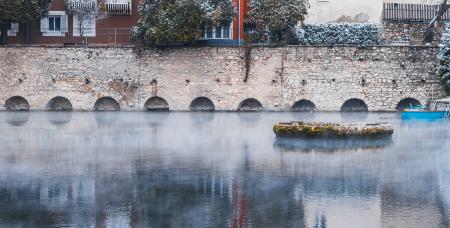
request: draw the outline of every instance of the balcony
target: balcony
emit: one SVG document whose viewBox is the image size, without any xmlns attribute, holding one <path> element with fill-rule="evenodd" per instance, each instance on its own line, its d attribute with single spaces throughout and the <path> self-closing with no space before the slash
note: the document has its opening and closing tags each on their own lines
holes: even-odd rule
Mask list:
<svg viewBox="0 0 450 228">
<path fill-rule="evenodd" d="M 70 0 L 68 4 L 68 8 L 73 11 L 75 11 L 85 9 L 93 9 L 95 8 L 97 4 L 96 0 Z"/>
<path fill-rule="evenodd" d="M 132 13 L 132 7 L 131 0 L 106 0 L 106 9 L 108 14 L 115 15 L 131 15 Z"/>
</svg>

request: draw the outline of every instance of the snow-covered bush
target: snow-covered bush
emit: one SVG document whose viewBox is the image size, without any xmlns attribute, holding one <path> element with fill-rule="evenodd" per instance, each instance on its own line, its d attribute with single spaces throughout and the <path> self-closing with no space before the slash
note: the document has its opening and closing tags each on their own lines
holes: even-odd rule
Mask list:
<svg viewBox="0 0 450 228">
<path fill-rule="evenodd" d="M 278 44 L 289 43 L 291 37 L 293 37 L 293 30 L 296 25 L 304 20 L 307 13 L 308 5 L 308 0 L 249 0 L 249 12 L 246 23 L 253 28 L 246 33 L 248 34 L 252 43 L 263 43 Z"/>
<path fill-rule="evenodd" d="M 445 31 L 442 38 L 441 42 L 439 46 L 439 52 L 438 57 L 439 61 L 438 74 L 441 78 L 444 85 L 447 91 L 447 93 L 450 93 L 450 23 L 447 23 L 445 27 Z"/>
<path fill-rule="evenodd" d="M 232 21 L 235 15 L 235 7 L 232 0 L 142 0 L 139 9 L 140 18 L 137 24 L 132 30 L 132 39 L 137 48 L 143 48 L 163 45 L 177 43 L 189 43 L 201 39 L 205 27 L 229 25 Z"/>
<path fill-rule="evenodd" d="M 299 44 L 306 45 L 373 45 L 378 43 L 379 39 L 378 29 L 377 25 L 373 24 L 345 23 L 331 23 L 327 24 L 323 24 L 307 25 L 303 27 L 296 26 L 294 30 L 296 38 Z"/>
</svg>

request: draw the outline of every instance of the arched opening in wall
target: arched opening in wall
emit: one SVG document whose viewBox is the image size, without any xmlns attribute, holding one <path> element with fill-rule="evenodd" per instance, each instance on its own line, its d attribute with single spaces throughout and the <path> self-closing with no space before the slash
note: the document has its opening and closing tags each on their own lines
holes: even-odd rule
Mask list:
<svg viewBox="0 0 450 228">
<path fill-rule="evenodd" d="M 120 106 L 118 102 L 114 99 L 110 97 L 101 97 L 103 98 L 99 98 L 95 103 L 94 108 L 95 111 L 118 111 L 120 110 Z"/>
<path fill-rule="evenodd" d="M 360 99 L 353 98 L 348 100 L 342 105 L 341 110 L 341 112 L 368 112 L 368 107 L 364 101 Z"/>
<path fill-rule="evenodd" d="M 190 105 L 190 109 L 191 111 L 195 111 L 210 112 L 215 111 L 215 106 L 212 101 L 208 98 L 204 97 L 198 97 L 192 101 Z"/>
<path fill-rule="evenodd" d="M 46 107 L 46 110 L 51 111 L 71 111 L 73 110 L 71 102 L 67 99 L 68 98 L 58 96 L 51 99 L 48 103 Z"/>
<path fill-rule="evenodd" d="M 4 106 L 6 110 L 11 111 L 26 111 L 30 110 L 30 106 L 27 100 L 24 98 L 20 96 L 15 96 L 10 98 L 5 102 Z"/>
<path fill-rule="evenodd" d="M 253 98 L 248 98 L 241 102 L 238 107 L 238 111 L 243 112 L 252 112 L 263 111 L 263 105 L 257 100 Z"/>
<path fill-rule="evenodd" d="M 146 111 L 165 112 L 169 111 L 169 107 L 168 103 L 165 99 L 158 97 L 153 97 L 149 99 L 145 102 L 144 108 Z"/>
<path fill-rule="evenodd" d="M 313 112 L 317 110 L 316 105 L 312 102 L 308 100 L 304 100 L 304 99 L 296 102 L 291 108 L 292 111 L 297 112 Z"/>
<path fill-rule="evenodd" d="M 404 98 L 406 99 L 402 99 L 398 104 L 397 103 L 396 110 L 401 111 L 403 111 L 408 108 L 412 108 L 410 107 L 421 105 L 421 104 L 417 99 L 411 98 Z"/>
</svg>

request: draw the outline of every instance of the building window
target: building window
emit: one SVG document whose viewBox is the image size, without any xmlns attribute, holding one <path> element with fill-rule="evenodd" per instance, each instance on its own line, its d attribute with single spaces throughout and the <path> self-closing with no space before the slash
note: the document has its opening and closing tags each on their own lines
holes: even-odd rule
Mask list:
<svg viewBox="0 0 450 228">
<path fill-rule="evenodd" d="M 50 16 L 48 17 L 49 23 L 49 31 L 61 31 L 61 16 Z"/>
<path fill-rule="evenodd" d="M 220 27 L 216 27 L 208 28 L 204 31 L 204 39 L 232 39 L 232 28 L 229 26 L 224 26 Z"/>
<path fill-rule="evenodd" d="M 65 36 L 65 33 L 69 32 L 68 31 L 68 18 L 65 11 L 49 11 L 48 16 L 41 18 L 40 29 L 42 33 L 43 36 Z"/>
</svg>

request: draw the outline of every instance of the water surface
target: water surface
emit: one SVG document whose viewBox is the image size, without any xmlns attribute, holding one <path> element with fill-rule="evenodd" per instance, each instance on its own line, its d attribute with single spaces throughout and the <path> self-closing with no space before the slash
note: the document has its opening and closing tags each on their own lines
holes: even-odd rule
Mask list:
<svg viewBox="0 0 450 228">
<path fill-rule="evenodd" d="M 328 113 L 306 114 L 284 113 L 204 113 L 47 113 L 43 112 L 17 113 L 1 112 L 0 120 L 0 227 L 449 227 L 450 191 L 450 121 L 425 122 L 415 121 L 402 122 L 397 114 L 352 114 Z M 396 129 L 392 140 L 362 141 L 292 141 L 276 140 L 272 131 L 272 124 L 292 120 L 321 121 L 371 121 L 392 123 Z"/>
</svg>

